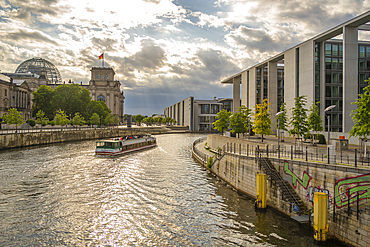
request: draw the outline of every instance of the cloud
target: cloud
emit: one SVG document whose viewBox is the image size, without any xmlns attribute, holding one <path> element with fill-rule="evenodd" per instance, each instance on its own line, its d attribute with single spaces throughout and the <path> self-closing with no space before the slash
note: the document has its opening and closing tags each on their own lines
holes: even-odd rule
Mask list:
<svg viewBox="0 0 370 247">
<path fill-rule="evenodd" d="M 42 42 L 42 43 L 46 43 L 58 46 L 58 43 L 50 37 L 49 37 L 43 33 L 38 31 L 19 30 L 17 31 L 6 33 L 0 33 L 0 38 L 1 36 L 2 40 L 6 40 L 14 44 L 17 44 L 21 42 L 29 42 L 35 44 Z"/>
</svg>

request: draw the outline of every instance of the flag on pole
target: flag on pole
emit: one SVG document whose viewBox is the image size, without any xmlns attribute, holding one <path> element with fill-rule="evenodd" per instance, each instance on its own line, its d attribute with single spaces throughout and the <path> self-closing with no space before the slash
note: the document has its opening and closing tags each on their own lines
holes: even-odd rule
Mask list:
<svg viewBox="0 0 370 247">
<path fill-rule="evenodd" d="M 103 54 L 105 53 L 103 53 L 99 56 L 99 60 L 102 59 L 103 59 Z"/>
</svg>

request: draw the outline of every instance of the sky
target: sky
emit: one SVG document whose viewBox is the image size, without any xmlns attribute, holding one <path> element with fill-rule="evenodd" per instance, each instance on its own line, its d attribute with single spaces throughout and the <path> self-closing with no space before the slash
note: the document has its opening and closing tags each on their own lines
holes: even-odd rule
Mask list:
<svg viewBox="0 0 370 247">
<path fill-rule="evenodd" d="M 14 72 L 21 62 L 38 56 L 51 62 L 58 68 L 64 81 L 70 81 L 88 83 L 90 79 L 90 69 L 94 66 L 101 66 L 100 54 L 104 53 L 104 62 L 115 70 L 115 79 L 121 81 L 121 89 L 125 95 L 124 113 L 145 115 L 162 114 L 165 108 L 191 96 L 197 99 L 232 98 L 232 86 L 219 83 L 224 79 L 302 42 L 318 34 L 365 12 L 370 9 L 370 0 L 322 0 L 318 1 L 270 0 L 99 0 L 0 0 L 0 72 Z"/>
</svg>

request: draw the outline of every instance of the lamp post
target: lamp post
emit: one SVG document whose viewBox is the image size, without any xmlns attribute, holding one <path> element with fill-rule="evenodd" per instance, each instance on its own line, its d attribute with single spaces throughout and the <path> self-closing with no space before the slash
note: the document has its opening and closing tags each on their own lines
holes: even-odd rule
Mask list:
<svg viewBox="0 0 370 247">
<path fill-rule="evenodd" d="M 250 128 L 250 117 L 254 114 L 250 114 L 248 115 L 249 125 L 249 134 L 248 139 L 250 140 L 251 131 Z"/>
<path fill-rule="evenodd" d="M 330 116 L 329 114 L 327 115 L 328 123 L 328 142 L 327 146 L 330 145 Z M 327 114 L 327 112 L 331 110 L 336 107 L 336 105 L 332 105 L 328 107 L 324 110 L 325 114 Z"/>
<path fill-rule="evenodd" d="M 279 115 L 283 113 L 283 111 L 279 111 L 281 112 L 276 113 L 276 117 L 278 121 L 278 131 L 277 129 L 278 133 L 278 149 L 280 149 L 279 144 L 280 138 L 280 134 L 279 131 L 280 133 L 279 129 L 280 130 L 279 126 L 280 120 L 279 122 L 279 118 L 277 118 Z"/>
</svg>

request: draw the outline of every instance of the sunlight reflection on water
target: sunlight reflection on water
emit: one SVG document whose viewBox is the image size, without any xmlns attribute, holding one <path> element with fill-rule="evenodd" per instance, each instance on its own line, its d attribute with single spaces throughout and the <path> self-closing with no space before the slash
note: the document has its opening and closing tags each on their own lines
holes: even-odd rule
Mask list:
<svg viewBox="0 0 370 247">
<path fill-rule="evenodd" d="M 53 245 L 142 246 L 225 246 L 244 246 L 248 245 L 263 246 L 313 246 L 312 239 L 307 230 L 302 229 L 295 223 L 282 216 L 270 211 L 263 213 L 256 212 L 253 207 L 253 200 L 242 196 L 234 191 L 227 184 L 211 175 L 191 158 L 191 146 L 193 141 L 201 136 L 192 134 L 157 135 L 158 147 L 148 150 L 113 159 L 94 157 L 94 141 L 89 141 L 6 151 L 1 153 L 0 170 L 1 177 L 0 210 L 0 246 Z"/>
</svg>

